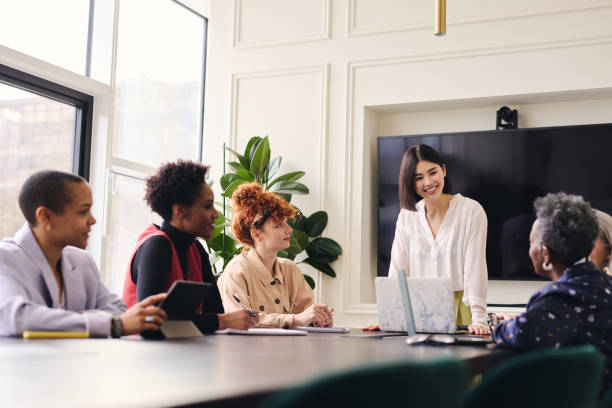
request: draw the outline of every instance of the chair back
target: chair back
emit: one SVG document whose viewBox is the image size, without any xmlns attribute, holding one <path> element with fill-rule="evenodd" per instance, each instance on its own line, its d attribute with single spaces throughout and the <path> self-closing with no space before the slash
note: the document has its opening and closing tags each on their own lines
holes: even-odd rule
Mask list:
<svg viewBox="0 0 612 408">
<path fill-rule="evenodd" d="M 592 346 L 575 346 L 561 349 L 542 349 L 529 352 L 511 359 L 484 373 L 482 383 L 469 392 L 463 406 L 464 408 L 519 407 L 591 408 L 595 407 L 602 382 L 605 357 Z"/>
<path fill-rule="evenodd" d="M 320 408 L 396 406 L 404 406 L 428 408 L 441 407 L 448 408 L 459 407 L 467 385 L 468 371 L 464 363 L 455 359 L 446 359 L 430 362 L 405 362 L 364 367 L 322 376 L 306 383 L 276 394 L 263 401 L 260 407 L 271 408 Z"/>
</svg>

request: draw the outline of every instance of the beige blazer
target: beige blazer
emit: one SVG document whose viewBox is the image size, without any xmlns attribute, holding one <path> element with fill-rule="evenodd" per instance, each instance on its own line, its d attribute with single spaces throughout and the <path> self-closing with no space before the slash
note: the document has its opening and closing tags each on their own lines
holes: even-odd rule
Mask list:
<svg viewBox="0 0 612 408">
<path fill-rule="evenodd" d="M 259 326 L 288 328 L 293 326 L 293 315 L 301 313 L 313 304 L 314 296 L 312 290 L 304 278 L 298 266 L 292 261 L 282 258 L 277 258 L 273 264 L 272 273 L 265 268 L 256 251 L 252 249 L 236 256 L 228 264 L 218 281 L 224 308 L 227 313 L 239 310 L 243 307 L 233 297 L 237 297 L 244 306 L 254 310 L 259 313 Z"/>
</svg>

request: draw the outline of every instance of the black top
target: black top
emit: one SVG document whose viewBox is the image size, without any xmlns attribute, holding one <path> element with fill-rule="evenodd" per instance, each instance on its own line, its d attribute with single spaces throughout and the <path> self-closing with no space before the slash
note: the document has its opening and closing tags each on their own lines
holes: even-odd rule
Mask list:
<svg viewBox="0 0 612 408">
<path fill-rule="evenodd" d="M 155 294 L 165 292 L 167 283 L 171 268 L 172 249 L 170 243 L 164 236 L 159 235 L 147 239 L 139 248 L 133 258 L 131 266 L 131 277 L 133 282 L 137 284 L 137 298 L 139 302 L 149 296 Z M 202 309 L 202 313 L 194 316 L 193 321 L 200 331 L 205 333 L 217 330 L 219 325 L 217 314 L 224 312 L 220 293 L 213 275 L 208 255 L 200 243 L 192 236 L 174 227 L 164 221 L 158 228 L 169 236 L 176 248 L 184 279 L 187 280 L 187 252 L 191 244 L 195 241 L 202 260 L 202 280 L 213 285 L 210 290 Z"/>
</svg>

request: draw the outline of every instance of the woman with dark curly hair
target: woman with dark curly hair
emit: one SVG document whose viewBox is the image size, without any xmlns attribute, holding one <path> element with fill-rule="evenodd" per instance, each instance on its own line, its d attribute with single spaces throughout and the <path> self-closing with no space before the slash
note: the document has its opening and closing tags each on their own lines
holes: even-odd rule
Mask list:
<svg viewBox="0 0 612 408">
<path fill-rule="evenodd" d="M 222 302 L 212 271 L 208 255 L 196 238 L 210 239 L 212 236 L 218 214 L 214 206 L 214 192 L 205 180 L 208 167 L 196 162 L 180 160 L 174 163 L 167 163 L 161 166 L 157 173 L 146 179 L 146 193 L 144 198 L 150 208 L 163 218 L 161 226 L 152 224 L 140 235 L 129 263 L 124 284 L 123 299 L 128 306 L 152 294 L 167 291 L 175 281 L 180 280 L 211 283 L 213 287 L 202 307 L 201 312 L 193 316 L 193 321 L 200 331 L 205 333 L 227 328 L 244 329 L 254 326 L 257 322 L 257 317 L 251 316 L 247 310 L 240 310 L 233 313 L 224 314 Z"/>
<path fill-rule="evenodd" d="M 599 232 L 598 221 L 590 205 L 579 196 L 557 193 L 536 199 L 534 205 L 537 218 L 531 230 L 529 255 L 537 274 L 554 280 L 532 296 L 528 303 L 526 312 L 498 326 L 493 333 L 494 339 L 499 346 L 518 349 L 584 344 L 593 344 L 608 357 L 604 389 L 612 387 L 612 342 L 609 337 L 612 330 L 612 278 L 599 270 L 588 258 Z"/>
<path fill-rule="evenodd" d="M 289 247 L 292 230 L 286 220 L 294 216 L 295 210 L 290 204 L 274 193 L 264 191 L 258 183 L 247 183 L 237 188 L 232 197 L 233 216 L 232 229 L 237 240 L 244 245 L 244 251 L 230 261 L 218 282 L 226 310 L 239 310 L 245 306 L 259 312 L 259 326 L 290 328 L 288 327 L 309 325 L 328 326 L 333 325 L 332 314 L 333 310 L 324 304 L 313 304 L 313 293 L 296 264 L 290 260 L 277 257 L 277 252 Z"/>
</svg>

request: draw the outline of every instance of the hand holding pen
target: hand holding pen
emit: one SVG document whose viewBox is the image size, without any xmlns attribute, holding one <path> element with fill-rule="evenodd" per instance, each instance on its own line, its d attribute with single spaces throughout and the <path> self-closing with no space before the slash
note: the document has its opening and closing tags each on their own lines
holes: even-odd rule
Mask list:
<svg viewBox="0 0 612 408">
<path fill-rule="evenodd" d="M 244 305 L 236 295 L 232 295 L 232 296 L 242 309 L 247 310 L 249 311 L 249 315 L 254 317 L 258 317 L 258 315 L 254 310 L 250 309 L 249 309 L 245 306 Z"/>
<path fill-rule="evenodd" d="M 236 301 L 240 306 L 242 310 L 224 314 L 218 314 L 219 322 L 219 329 L 222 330 L 228 328 L 243 330 L 256 326 L 259 320 L 257 313 L 245 307 L 243 303 L 235 296 L 233 296 Z"/>
</svg>

